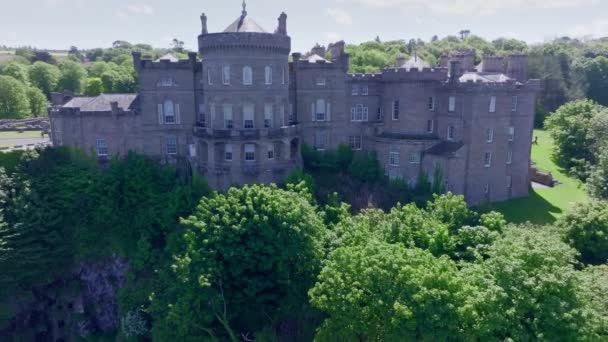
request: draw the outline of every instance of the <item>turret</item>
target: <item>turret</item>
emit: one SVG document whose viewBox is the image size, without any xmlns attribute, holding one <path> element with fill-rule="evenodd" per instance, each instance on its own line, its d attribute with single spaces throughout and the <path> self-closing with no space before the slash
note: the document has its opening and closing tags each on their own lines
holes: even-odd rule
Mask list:
<svg viewBox="0 0 608 342">
<path fill-rule="evenodd" d="M 287 35 L 287 15 L 284 13 L 286 12 L 282 12 L 278 19 L 278 26 L 275 32 L 277 34 Z"/>
<path fill-rule="evenodd" d="M 205 14 L 206 13 L 202 13 L 200 18 L 201 20 L 202 30 L 202 34 L 208 34 L 207 23 L 207 18 Z"/>
<path fill-rule="evenodd" d="M 528 75 L 528 68 L 527 70 L 528 59 L 527 55 L 523 54 L 513 54 L 508 56 L 507 63 L 507 76 L 511 77 L 519 82 L 524 83 L 527 81 Z"/>
</svg>

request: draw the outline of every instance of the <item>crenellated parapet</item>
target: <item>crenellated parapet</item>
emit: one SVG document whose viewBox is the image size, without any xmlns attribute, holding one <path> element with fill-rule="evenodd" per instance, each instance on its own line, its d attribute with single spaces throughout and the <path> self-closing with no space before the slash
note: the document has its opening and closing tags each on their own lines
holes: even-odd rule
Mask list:
<svg viewBox="0 0 608 342">
<path fill-rule="evenodd" d="M 231 49 L 235 48 L 252 49 L 268 49 L 273 50 L 279 53 L 289 54 L 291 47 L 291 38 L 284 34 L 275 34 L 256 32 L 224 32 L 220 33 L 216 33 L 204 34 L 199 36 L 199 48 L 202 55 L 209 50 L 216 49 Z"/>
<path fill-rule="evenodd" d="M 444 88 L 457 89 L 480 94 L 491 92 L 524 90 L 537 91 L 541 90 L 541 81 L 536 79 L 529 80 L 525 83 L 520 83 L 513 79 L 503 82 L 492 82 L 474 81 L 470 80 L 466 82 L 460 82 L 456 84 L 450 83 L 445 83 L 442 85 Z"/>
<path fill-rule="evenodd" d="M 383 75 L 381 74 L 348 74 L 346 78 L 347 83 L 348 82 L 355 82 L 359 81 L 366 82 L 378 82 L 383 80 Z"/>
<path fill-rule="evenodd" d="M 137 72 L 144 70 L 165 70 L 169 69 L 173 70 L 177 69 L 192 70 L 197 70 L 201 64 L 197 62 L 197 54 L 193 52 L 188 53 L 188 59 L 181 59 L 177 61 L 173 61 L 166 59 L 162 59 L 155 61 L 148 57 L 142 57 L 141 52 L 132 52 L 133 57 L 134 67 Z"/>
<path fill-rule="evenodd" d="M 425 68 L 421 69 L 415 68 L 410 69 L 398 68 L 385 68 L 382 72 L 382 79 L 388 82 L 411 81 L 443 81 L 447 80 L 448 76 L 447 69 L 443 68 Z"/>
</svg>

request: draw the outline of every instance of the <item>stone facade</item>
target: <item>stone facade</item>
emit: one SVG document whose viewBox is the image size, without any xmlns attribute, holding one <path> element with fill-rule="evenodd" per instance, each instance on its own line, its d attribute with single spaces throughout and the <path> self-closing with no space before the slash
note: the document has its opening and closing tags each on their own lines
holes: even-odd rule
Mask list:
<svg viewBox="0 0 608 342">
<path fill-rule="evenodd" d="M 527 196 L 530 184 L 530 154 L 536 97 L 541 85 L 538 80 L 527 80 L 526 56 L 485 57 L 480 65 L 475 66 L 475 51 L 465 51 L 443 56 L 439 66 L 434 68 L 415 56 L 407 62 L 401 57 L 396 66 L 375 74 L 349 74 L 349 57 L 342 41 L 327 47 L 316 46 L 308 55 L 293 53 L 289 62 L 291 41 L 287 33 L 287 16 L 281 13 L 275 33 L 267 33 L 242 10 L 242 14 L 222 33 L 208 33 L 206 15 L 201 16 L 202 29 L 198 41 L 201 60 L 192 52 L 186 61 L 167 56 L 155 61 L 134 52 L 135 68 L 139 77 L 139 93 L 132 95 L 102 95 L 96 98 L 74 98 L 52 107 L 50 112 L 53 142 L 58 145 L 77 145 L 98 154 L 102 159 L 132 150 L 154 157 L 165 163 L 183 163 L 204 176 L 213 188 L 224 190 L 234 184 L 280 182 L 291 169 L 301 166 L 300 148 L 303 142 L 322 150 L 334 149 L 343 143 L 356 150 L 375 151 L 388 176 L 414 183 L 421 171 L 431 175 L 440 167 L 447 190 L 464 195 L 470 205 Z"/>
</svg>

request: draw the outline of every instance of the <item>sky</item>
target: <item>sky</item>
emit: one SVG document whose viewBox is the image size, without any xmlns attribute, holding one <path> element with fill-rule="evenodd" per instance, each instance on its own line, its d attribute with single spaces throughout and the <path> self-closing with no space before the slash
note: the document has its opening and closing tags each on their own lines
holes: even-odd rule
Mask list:
<svg viewBox="0 0 608 342">
<path fill-rule="evenodd" d="M 383 40 L 420 38 L 428 41 L 434 34 L 442 37 L 455 34 L 463 28 L 490 40 L 500 37 L 516 38 L 532 43 L 541 42 L 565 35 L 576 37 L 597 37 L 608 36 L 608 0 L 302 0 L 247 0 L 247 14 L 268 32 L 274 32 L 279 14 L 283 11 L 288 15 L 288 33 L 292 39 L 292 51 L 306 52 L 317 42 L 323 45 L 338 40 L 355 43 L 371 40 L 378 36 Z M 156 47 L 169 47 L 173 37 L 183 40 L 187 49 L 197 50 L 197 37 L 201 32 L 200 16 L 203 12 L 207 15 L 209 32 L 222 31 L 241 14 L 241 0 L 0 0 L 0 45 L 15 46 L 30 46 L 47 49 L 67 49 L 73 45 L 80 48 L 108 47 L 116 40 L 150 44 Z"/>
</svg>

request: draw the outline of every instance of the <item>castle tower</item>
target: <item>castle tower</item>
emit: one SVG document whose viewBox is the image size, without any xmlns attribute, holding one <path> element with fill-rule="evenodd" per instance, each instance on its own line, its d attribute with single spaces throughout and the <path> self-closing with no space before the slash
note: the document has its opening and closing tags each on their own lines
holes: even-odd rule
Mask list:
<svg viewBox="0 0 608 342">
<path fill-rule="evenodd" d="M 510 54 L 507 59 L 507 76 L 511 77 L 519 82 L 523 83 L 527 82 L 528 78 L 528 59 L 527 55 L 523 54 Z"/>
</svg>

